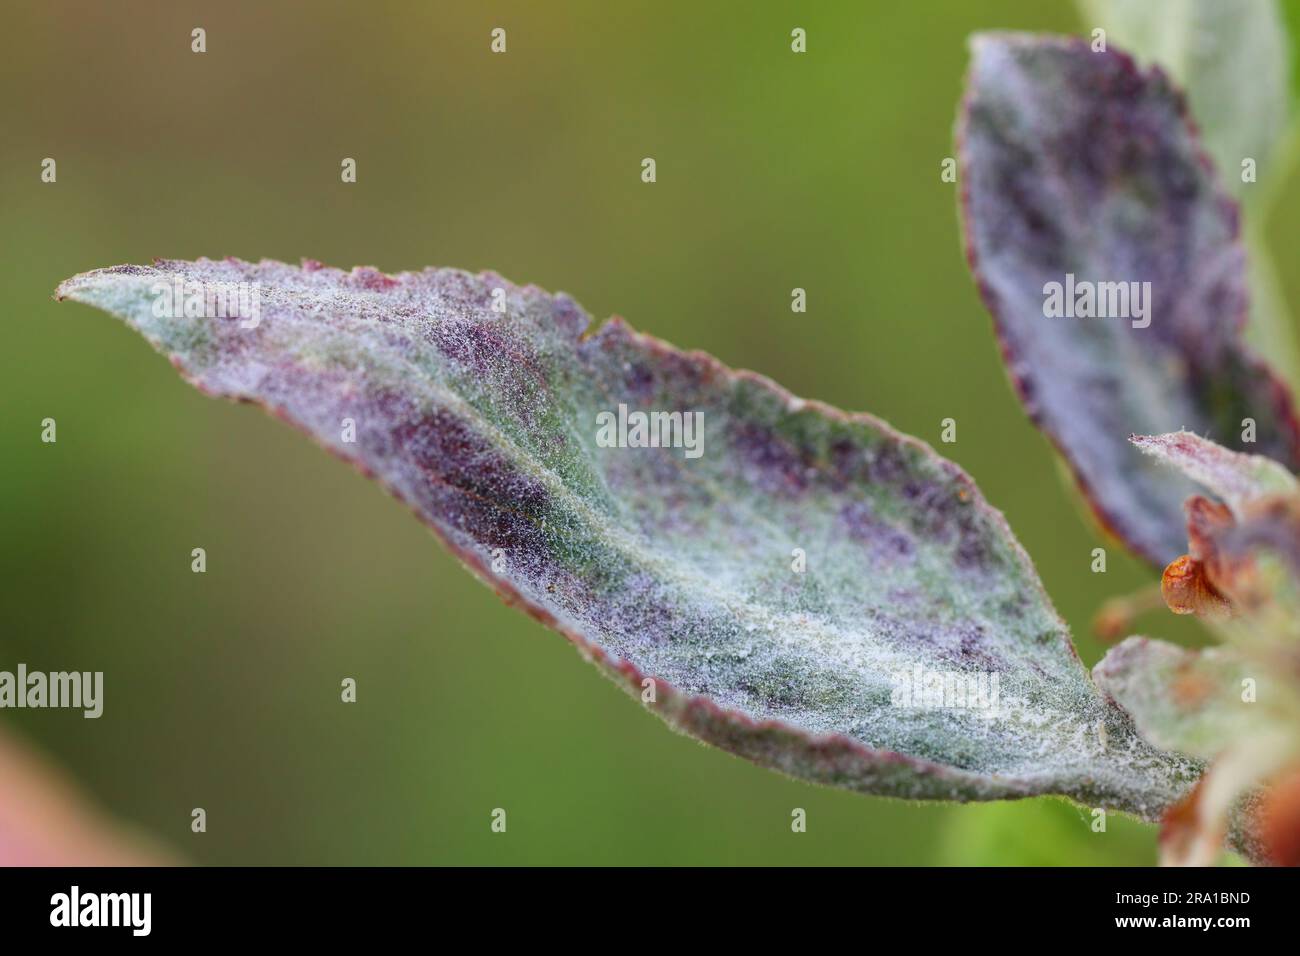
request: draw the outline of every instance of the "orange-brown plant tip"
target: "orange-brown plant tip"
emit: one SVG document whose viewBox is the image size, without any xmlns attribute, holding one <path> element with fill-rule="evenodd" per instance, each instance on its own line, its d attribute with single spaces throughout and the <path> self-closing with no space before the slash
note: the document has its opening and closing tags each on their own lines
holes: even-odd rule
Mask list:
<svg viewBox="0 0 1300 956">
<path fill-rule="evenodd" d="M 1167 808 L 1161 819 L 1158 841 L 1160 846 L 1162 861 L 1167 864 L 1180 864 L 1186 861 L 1193 852 L 1193 848 L 1198 836 L 1199 802 L 1203 794 L 1203 777 L 1193 787 L 1184 798 Z"/>
<path fill-rule="evenodd" d="M 1189 555 L 1184 555 L 1167 565 L 1162 577 L 1161 592 L 1167 606 L 1176 614 L 1221 615 L 1229 611 L 1229 603 L 1211 583 L 1205 573 L 1204 566 Z"/>
<path fill-rule="evenodd" d="M 1270 862 L 1282 866 L 1300 866 L 1300 769 L 1293 768 L 1278 779 L 1270 789 L 1261 811 L 1263 840 Z"/>
</svg>

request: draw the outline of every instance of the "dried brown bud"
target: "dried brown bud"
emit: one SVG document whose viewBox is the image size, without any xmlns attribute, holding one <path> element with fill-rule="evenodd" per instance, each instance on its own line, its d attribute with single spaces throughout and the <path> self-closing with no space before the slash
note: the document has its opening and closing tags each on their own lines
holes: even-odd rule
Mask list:
<svg viewBox="0 0 1300 956">
<path fill-rule="evenodd" d="M 1167 605 L 1175 614 L 1195 614 L 1203 616 L 1224 616 L 1230 613 L 1231 607 L 1228 601 L 1214 586 L 1206 575 L 1204 565 L 1189 555 L 1184 555 L 1169 564 L 1162 575 L 1161 592 Z"/>
</svg>

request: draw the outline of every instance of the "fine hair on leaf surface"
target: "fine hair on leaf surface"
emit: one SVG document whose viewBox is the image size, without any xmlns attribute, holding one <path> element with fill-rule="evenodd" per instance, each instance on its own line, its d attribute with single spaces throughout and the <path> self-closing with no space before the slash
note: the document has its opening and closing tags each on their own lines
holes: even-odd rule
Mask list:
<svg viewBox="0 0 1300 956">
<path fill-rule="evenodd" d="M 201 260 L 108 268 L 69 279 L 57 294 L 116 314 L 168 356 L 186 378 L 207 394 L 258 403 L 372 475 L 413 509 L 472 570 L 512 601 L 560 632 L 673 726 L 740 755 L 803 779 L 898 797 L 968 800 L 1060 793 L 1152 817 L 1183 794 L 1199 772 L 1197 761 L 1155 749 L 1133 734 L 1130 720 L 1095 690 L 1028 559 L 1003 520 L 958 467 L 876 419 L 795 398 L 759 375 L 732 371 L 706 355 L 678 351 L 613 319 L 596 330 L 573 300 L 499 278 L 439 268 L 390 276 L 373 270 Z M 622 406 L 702 415 L 703 454 L 691 459 L 678 448 L 605 447 L 595 440 L 599 416 Z M 208 288 L 242 284 L 261 289 L 260 320 L 178 318 L 157 307 L 160 287 Z M 979 706 L 927 706 L 921 684 L 996 677 L 996 699 Z M 793 550 L 806 554 L 807 568 L 794 570 Z M 355 441 L 344 439 L 343 421 L 355 422 Z"/>
</svg>

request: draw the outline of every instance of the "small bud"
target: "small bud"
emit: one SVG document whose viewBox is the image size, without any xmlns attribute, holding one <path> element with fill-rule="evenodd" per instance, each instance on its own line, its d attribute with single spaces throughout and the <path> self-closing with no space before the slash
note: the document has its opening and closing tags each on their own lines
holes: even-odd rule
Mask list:
<svg viewBox="0 0 1300 956">
<path fill-rule="evenodd" d="M 1176 614 L 1195 614 L 1207 617 L 1226 616 L 1230 610 L 1229 602 L 1211 583 L 1205 573 L 1204 566 L 1189 555 L 1184 555 L 1169 564 L 1162 575 L 1161 592 L 1167 606 Z"/>
</svg>

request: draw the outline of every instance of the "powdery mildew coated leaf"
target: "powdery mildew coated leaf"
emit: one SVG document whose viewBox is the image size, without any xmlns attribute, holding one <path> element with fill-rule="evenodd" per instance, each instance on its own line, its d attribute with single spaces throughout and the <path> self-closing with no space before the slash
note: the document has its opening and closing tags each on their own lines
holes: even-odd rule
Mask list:
<svg viewBox="0 0 1300 956">
<path fill-rule="evenodd" d="M 1159 64 L 1185 92 L 1193 118 L 1225 186 L 1248 209 L 1245 222 L 1251 308 L 1245 331 L 1246 341 L 1269 360 L 1276 372 L 1294 387 L 1300 383 L 1300 350 L 1277 270 L 1263 233 L 1263 215 L 1283 184 L 1296 152 L 1285 133 L 1290 122 L 1290 44 L 1279 6 L 1274 0 L 1079 0 L 1086 33 L 1101 26 L 1108 39 L 1144 62 Z"/>
<path fill-rule="evenodd" d="M 816 782 L 900 797 L 971 800 L 1055 792 L 1152 817 L 1184 792 L 1200 766 L 1150 748 L 1095 690 L 1022 549 L 961 469 L 878 420 L 797 399 L 757 374 L 731 371 L 705 354 L 681 352 L 613 320 L 596 330 L 571 298 L 511 284 L 497 275 L 434 269 L 391 276 L 372 270 L 202 260 L 104 269 L 67 280 L 57 295 L 101 307 L 139 330 L 206 394 L 257 402 L 375 477 L 416 511 L 469 567 L 509 599 L 561 632 L 637 697 L 654 681 L 652 709 L 680 730 L 759 763 Z M 689 458 L 681 448 L 601 447 L 596 416 L 620 407 L 703 414 L 702 455 Z M 159 290 L 179 282 L 189 289 L 260 283 L 260 322 L 158 316 Z M 895 706 L 894 693 L 919 667 L 925 675 L 998 675 L 997 710 Z M 793 571 L 794 548 L 806 554 L 806 571 Z M 356 424 L 355 443 L 343 440 L 345 418 Z"/>
<path fill-rule="evenodd" d="M 1245 663 L 1234 648 L 1218 647 L 1196 650 L 1142 637 L 1131 637 L 1110 650 L 1092 672 L 1098 687 L 1132 717 L 1142 736 L 1159 747 L 1211 760 L 1229 745 L 1253 732 L 1267 729 L 1276 718 L 1267 702 L 1277 696 L 1272 692 L 1270 676 Z M 1256 683 L 1249 703 L 1243 699 L 1243 680 L 1248 678 Z"/>
<path fill-rule="evenodd" d="M 1106 29 L 1107 39 L 1147 61 L 1161 65 L 1185 89 L 1207 149 L 1217 167 L 1223 171 L 1227 185 L 1245 199 L 1258 187 L 1238 176 L 1243 158 L 1255 160 L 1260 180 L 1286 169 L 1273 170 L 1275 149 L 1288 124 L 1290 108 L 1289 81 L 1290 59 L 1286 29 L 1275 0 L 1081 0 L 1086 34 L 1097 26 Z"/>
<path fill-rule="evenodd" d="M 1161 835 L 1162 861 L 1176 865 L 1210 865 L 1224 840 L 1255 862 L 1265 862 L 1273 856 L 1266 818 L 1261 817 L 1266 779 L 1295 760 L 1289 739 L 1295 725 L 1295 699 L 1286 677 L 1279 670 L 1243 656 L 1237 647 L 1186 649 L 1164 642 L 1134 636 L 1111 650 L 1092 672 L 1099 688 L 1133 719 L 1143 738 L 1162 748 L 1204 758 L 1210 765 L 1192 793 L 1165 815 Z"/>
<path fill-rule="evenodd" d="M 1248 506 L 1255 500 L 1274 495 L 1293 495 L 1300 491 L 1300 485 L 1289 471 L 1271 459 L 1232 451 L 1190 432 L 1183 431 L 1164 435 L 1136 435 L 1129 437 L 1132 444 L 1156 460 L 1183 473 L 1187 477 L 1224 501 L 1238 518 L 1245 518 Z"/>
<path fill-rule="evenodd" d="M 1158 69 L 1140 72 L 1129 57 L 1116 51 L 1095 54 L 1082 40 L 993 33 L 974 37 L 967 97 L 958 133 L 968 257 L 1000 336 L 1010 374 L 1029 414 L 1067 458 L 1077 480 L 1102 523 L 1147 559 L 1162 565 L 1182 552 L 1182 502 L 1192 488 L 1128 445 L 1129 434 L 1192 430 L 1233 446 L 1247 417 L 1256 421 L 1256 451 L 1293 466 L 1300 458 L 1300 434 L 1286 387 L 1240 341 L 1247 303 L 1236 206 L 1220 190 L 1187 118 L 1182 98 Z M 1070 275 L 1075 283 L 1128 283 L 1129 293 L 1146 294 L 1147 316 L 1100 318 L 1047 317 L 1049 283 L 1066 284 Z"/>
</svg>

